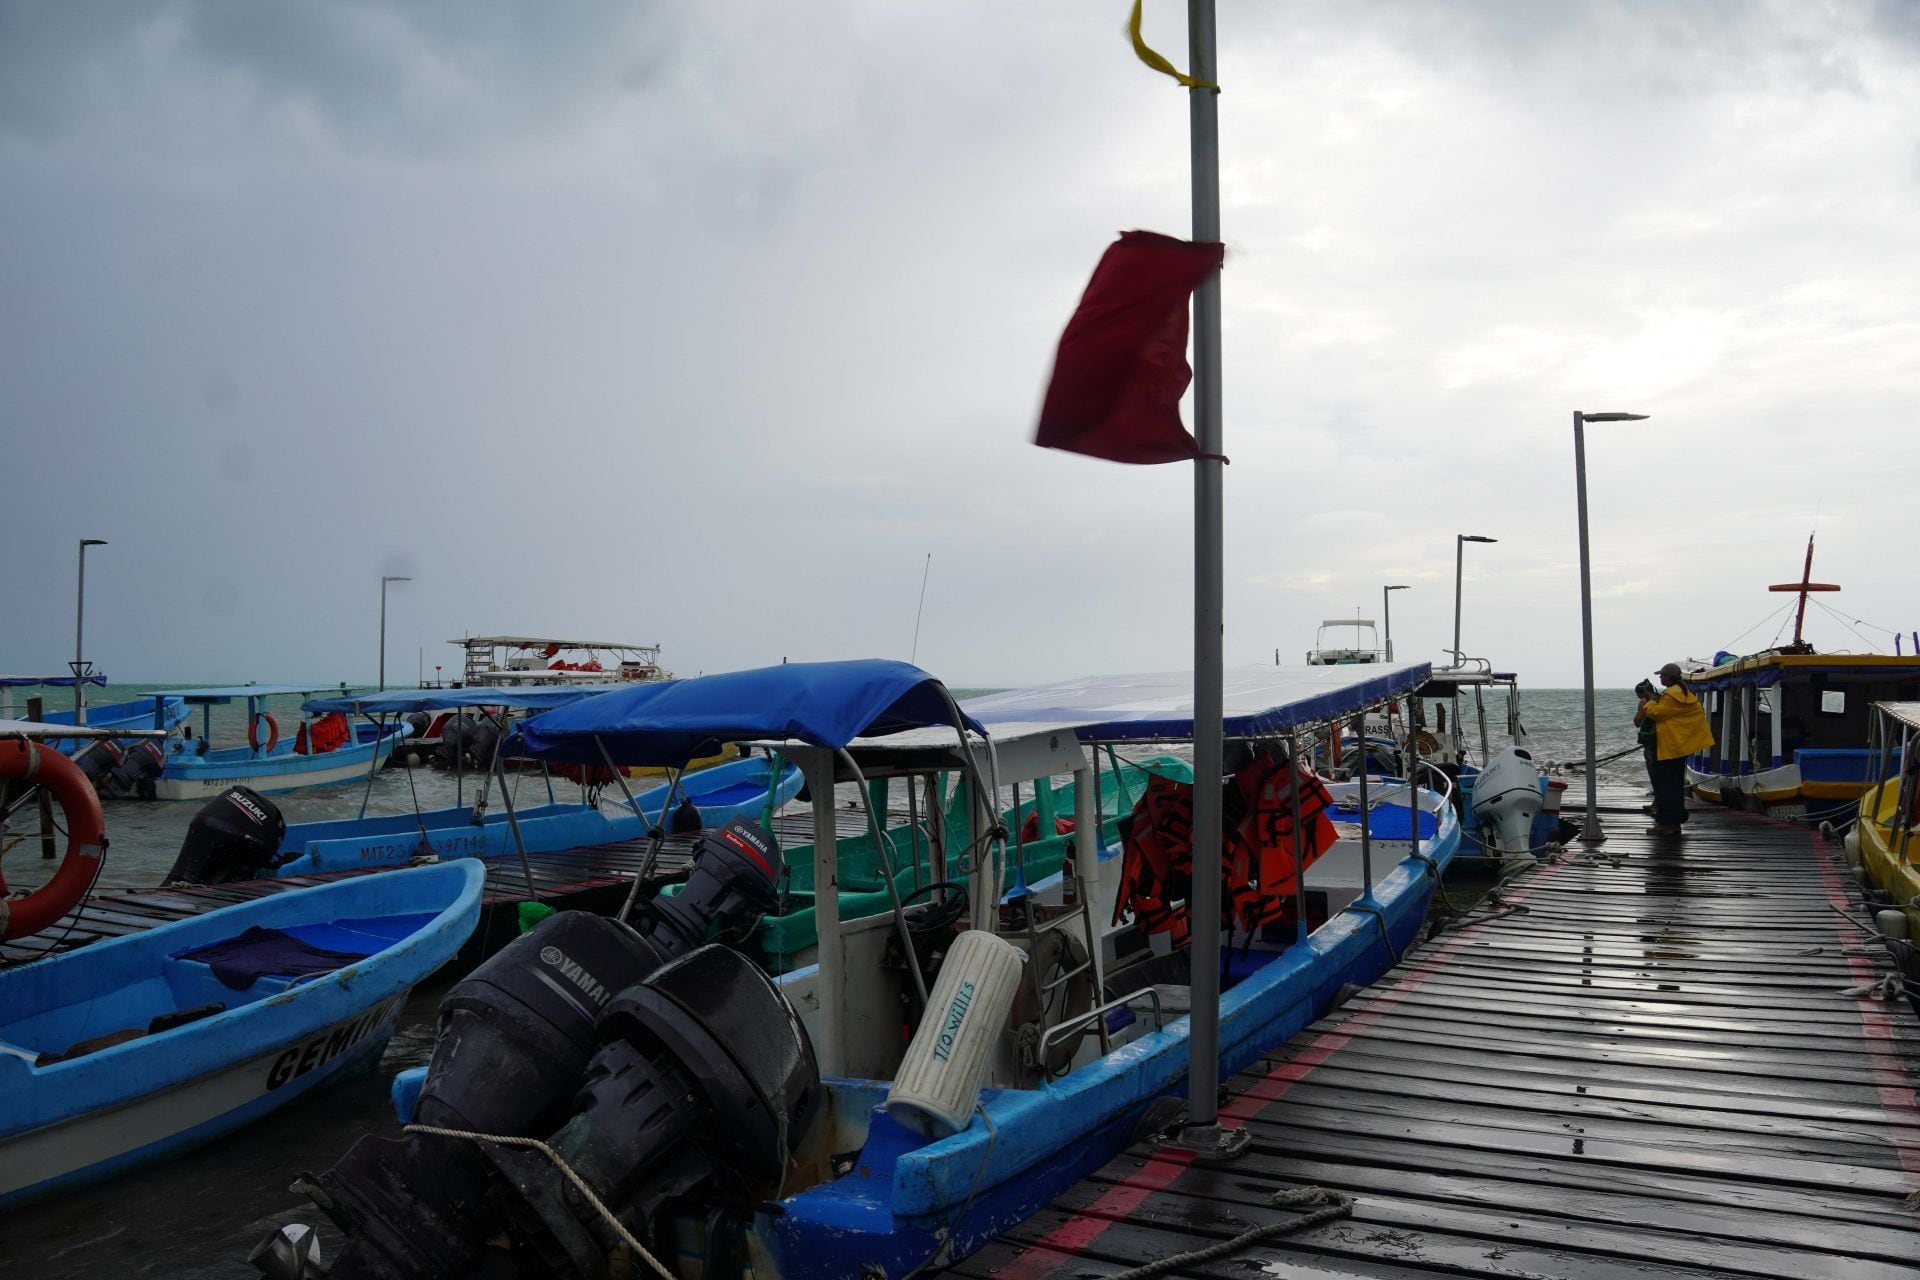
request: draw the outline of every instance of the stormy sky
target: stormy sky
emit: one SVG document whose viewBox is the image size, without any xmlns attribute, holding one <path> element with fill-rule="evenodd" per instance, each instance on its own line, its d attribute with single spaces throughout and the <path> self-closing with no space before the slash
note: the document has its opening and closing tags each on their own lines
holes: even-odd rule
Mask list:
<svg viewBox="0 0 1920 1280">
<path fill-rule="evenodd" d="M 455 661 L 449 637 L 502 630 L 658 641 L 682 674 L 794 659 L 909 655 L 924 558 L 932 553 L 918 661 L 962 687 L 1188 665 L 1192 482 L 1185 466 L 1131 468 L 1039 450 L 1028 442 L 1060 329 L 1115 231 L 1189 231 L 1186 94 L 1131 57 L 1122 0 L 957 5 L 177 0 L 93 4 L 9 0 L 0 6 L 0 412 L 9 531 L 0 670 L 56 670 L 72 653 L 75 540 L 109 538 L 88 556 L 88 654 L 120 680 L 371 680 L 382 573 L 412 575 L 389 594 L 389 674 Z M 1653 414 L 1589 436 L 1600 681 L 1625 685 L 1669 658 L 1765 646 L 1814 527 L 1817 577 L 1846 585 L 1808 625 L 1822 649 L 1864 651 L 1920 626 L 1914 414 L 1920 364 L 1920 7 L 1907 3 L 1225 0 L 1221 8 L 1228 661 L 1300 661 L 1321 618 L 1377 610 L 1392 581 L 1397 656 L 1439 658 L 1451 639 L 1455 533 L 1498 537 L 1468 550 L 1464 646 L 1539 687 L 1578 683 L 1579 639 L 1570 414 L 1576 408 Z M 1148 39 L 1185 64 L 1181 6 L 1154 0 Z"/>
</svg>

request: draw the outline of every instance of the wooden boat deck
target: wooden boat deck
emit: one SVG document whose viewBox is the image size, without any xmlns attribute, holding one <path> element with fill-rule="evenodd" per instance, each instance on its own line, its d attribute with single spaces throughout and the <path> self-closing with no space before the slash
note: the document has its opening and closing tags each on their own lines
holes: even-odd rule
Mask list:
<svg viewBox="0 0 1920 1280">
<path fill-rule="evenodd" d="M 531 869 L 537 900 L 556 909 L 616 910 L 642 865 L 647 841 L 642 839 L 528 855 L 526 869 L 515 854 L 487 860 L 488 875 L 481 920 L 463 954 L 472 959 L 489 954 L 518 934 L 517 905 L 529 899 L 525 871 Z M 0 943 L 0 969 L 105 939 L 122 936 L 267 895 L 391 868 L 374 868 L 208 886 L 106 891 L 92 895 L 73 912 L 41 933 Z M 692 836 L 668 837 L 649 878 L 663 883 L 683 878 L 690 867 Z M 776 815 L 773 823 L 782 846 L 812 843 L 812 814 L 808 811 Z M 838 817 L 842 836 L 866 831 L 864 812 L 843 811 Z"/>
<path fill-rule="evenodd" d="M 1493 907 L 1419 948 L 1385 979 L 1233 1080 L 1224 1118 L 1253 1130 L 1253 1147 L 1238 1161 L 1207 1168 L 1185 1156 L 1137 1145 L 946 1275 L 1025 1280 L 1105 1277 L 1304 1213 L 1269 1206 L 1275 1191 L 1317 1186 L 1352 1196 L 1352 1216 L 1165 1273 L 1185 1277 L 1568 1277 L 1586 1280 L 1740 1276 L 1835 1280 L 1920 1276 L 1920 1114 L 1914 1093 L 1920 1026 L 1906 1000 L 1847 993 L 1891 971 L 1888 959 L 1837 912 L 1863 913 L 1838 848 L 1802 826 L 1698 809 L 1684 841 L 1655 841 L 1641 815 L 1610 814 L 1603 859 L 1575 853 L 1529 872 Z"/>
</svg>

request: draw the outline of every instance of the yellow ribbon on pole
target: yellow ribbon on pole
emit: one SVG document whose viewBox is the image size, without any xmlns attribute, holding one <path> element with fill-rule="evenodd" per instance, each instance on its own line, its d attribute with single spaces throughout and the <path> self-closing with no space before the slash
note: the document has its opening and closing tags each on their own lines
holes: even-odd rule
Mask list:
<svg viewBox="0 0 1920 1280">
<path fill-rule="evenodd" d="M 1143 15 L 1143 0 L 1135 0 L 1127 28 L 1136 56 L 1148 67 L 1174 79 L 1184 87 L 1207 89 L 1219 92 L 1219 85 L 1213 82 L 1196 79 L 1180 71 L 1164 57 L 1145 43 L 1141 30 Z"/>
</svg>

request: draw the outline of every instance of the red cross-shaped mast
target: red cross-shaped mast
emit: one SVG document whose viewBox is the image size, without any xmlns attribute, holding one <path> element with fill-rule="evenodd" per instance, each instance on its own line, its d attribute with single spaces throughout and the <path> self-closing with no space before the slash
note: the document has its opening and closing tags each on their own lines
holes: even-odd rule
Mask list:
<svg viewBox="0 0 1920 1280">
<path fill-rule="evenodd" d="M 1769 592 L 1794 592 L 1800 596 L 1794 636 L 1791 648 L 1796 651 L 1805 649 L 1802 633 L 1808 594 L 1816 592 L 1836 592 L 1842 589 L 1837 584 L 1819 583 L 1812 582 L 1810 578 L 1814 544 L 1814 536 L 1810 532 L 1802 578 L 1798 583 L 1774 584 L 1769 587 Z"/>
</svg>

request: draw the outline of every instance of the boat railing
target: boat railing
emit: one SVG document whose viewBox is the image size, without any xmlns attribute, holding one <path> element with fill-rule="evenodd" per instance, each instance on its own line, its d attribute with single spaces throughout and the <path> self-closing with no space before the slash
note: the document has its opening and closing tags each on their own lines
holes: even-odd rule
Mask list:
<svg viewBox="0 0 1920 1280">
<path fill-rule="evenodd" d="M 1036 1056 L 1039 1061 L 1046 1062 L 1056 1045 L 1067 1042 L 1070 1037 L 1084 1036 L 1087 1027 L 1117 1009 L 1129 1007 L 1137 1001 L 1144 999 L 1151 1001 L 1155 1030 L 1164 1029 L 1164 1017 L 1159 991 L 1154 986 L 1147 986 L 1128 994 L 1105 1002 L 1064 1020 L 1042 1035 Z"/>
</svg>

